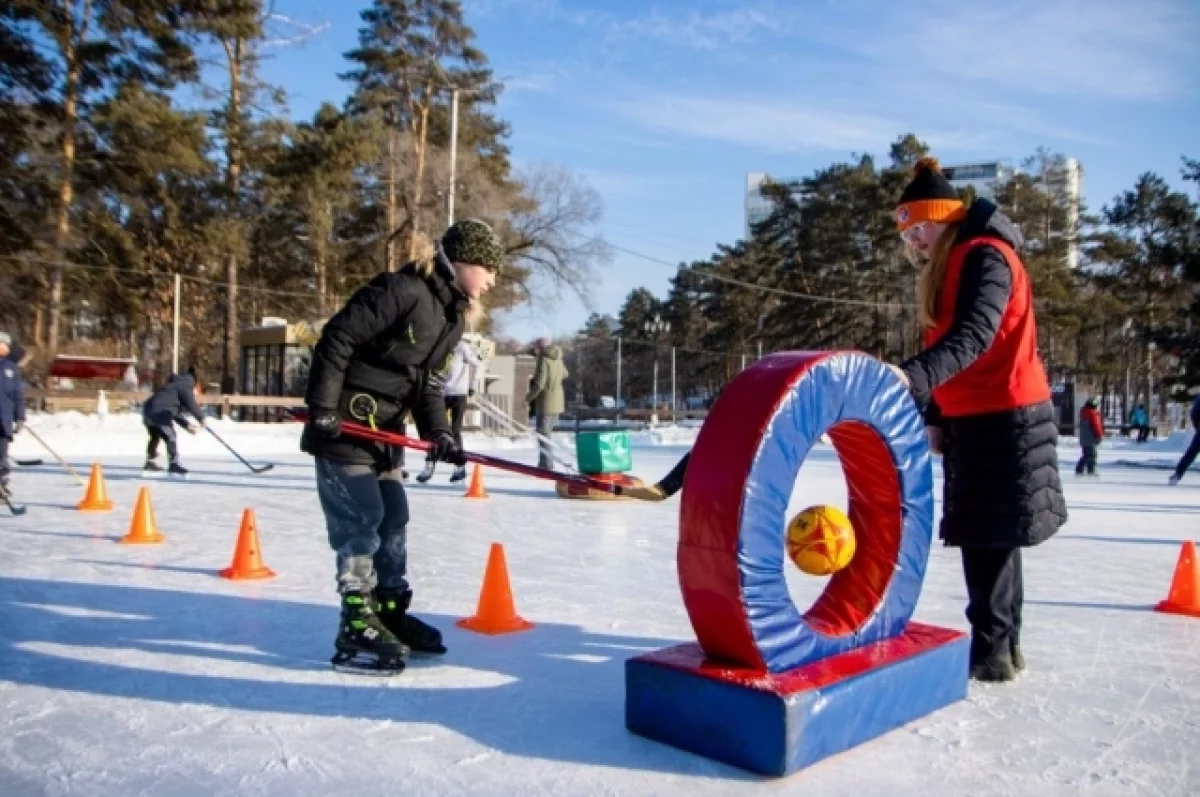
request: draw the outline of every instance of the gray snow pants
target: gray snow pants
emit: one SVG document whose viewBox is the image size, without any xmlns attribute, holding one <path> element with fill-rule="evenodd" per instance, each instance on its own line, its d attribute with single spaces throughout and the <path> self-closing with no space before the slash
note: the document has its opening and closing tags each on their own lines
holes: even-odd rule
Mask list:
<svg viewBox="0 0 1200 797">
<path fill-rule="evenodd" d="M 409 518 L 409 510 L 400 468 L 379 473 L 370 465 L 344 464 L 318 457 L 315 461 L 318 496 L 325 516 L 329 543 L 336 554 L 338 592 L 369 592 L 377 586 L 402 591 L 409 589 L 406 577 L 406 529 Z"/>
</svg>

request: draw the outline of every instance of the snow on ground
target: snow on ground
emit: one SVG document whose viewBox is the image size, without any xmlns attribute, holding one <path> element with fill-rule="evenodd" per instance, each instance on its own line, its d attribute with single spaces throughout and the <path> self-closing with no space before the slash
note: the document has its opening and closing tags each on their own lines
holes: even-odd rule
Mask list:
<svg viewBox="0 0 1200 797">
<path fill-rule="evenodd" d="M 120 413 L 103 417 L 71 411 L 57 414 L 31 414 L 29 427 L 63 457 L 89 457 L 94 455 L 144 457 L 146 438 L 141 416 L 135 413 Z M 298 451 L 301 425 L 296 423 L 260 424 L 210 418 L 208 422 L 213 430 L 244 456 L 294 454 Z M 629 431 L 631 446 L 692 445 L 698 432 L 698 425 L 681 425 Z M 497 437 L 468 432 L 464 436 L 465 446 L 474 451 L 498 451 L 526 448 L 531 445 L 531 438 Z M 201 432 L 193 437 L 175 427 L 189 456 L 227 456 L 227 450 L 211 435 Z M 19 459 L 43 458 L 49 461 L 53 458 L 31 435 L 19 435 L 10 448 L 10 456 Z M 573 433 L 557 432 L 553 438 L 569 447 L 573 444 Z M 415 435 L 415 427 L 410 425 L 409 433 Z M 160 448 L 160 456 L 165 455 L 165 449 Z"/>
<path fill-rule="evenodd" d="M 767 780 L 633 736 L 623 728 L 623 661 L 632 654 L 692 639 L 673 570 L 678 504 L 562 501 L 547 483 L 489 470 L 487 502 L 466 501 L 444 478 L 411 489 L 410 566 L 419 612 L 444 630 L 451 653 L 442 661 L 414 661 L 401 677 L 385 681 L 329 671 L 337 612 L 332 569 L 308 459 L 294 450 L 294 428 L 219 423 L 218 432 L 253 458 L 278 463 L 270 473 L 253 477 L 206 435 L 181 440 L 192 478 L 185 482 L 149 481 L 165 545 L 119 547 L 139 485 L 143 438 L 135 418 L 37 418 L 34 426 L 79 469 L 101 460 L 117 511 L 89 516 L 72 510 L 83 491 L 24 435 L 12 456 L 46 456 L 46 465 L 16 469 L 13 487 L 30 508 L 25 517 L 0 517 L 0 795 L 173 795 L 731 794 L 907 795 L 1200 795 L 1200 621 L 1149 611 L 1165 594 L 1181 541 L 1200 530 L 1200 476 L 1169 489 L 1161 472 L 1111 466 L 1127 448 L 1101 448 L 1101 481 L 1066 479 L 1072 521 L 1053 541 L 1028 553 L 1025 645 L 1031 671 L 1012 686 L 972 686 L 969 699 L 785 780 Z M 473 611 L 490 542 L 505 544 L 518 609 L 537 629 L 493 639 L 461 631 L 452 623 Z M 956 551 L 935 547 L 916 620 L 963 628 L 964 590 Z M 280 575 L 270 582 L 230 583 L 214 575 L 229 562 L 241 510 L 255 508 L 265 562 Z M 793 504 L 845 502 L 845 490 L 833 450 L 818 445 L 804 466 Z M 634 454 L 635 470 L 646 479 L 658 479 L 687 448 L 644 441 Z M 788 578 L 797 601 L 807 605 L 822 584 L 793 570 Z M 532 463 L 536 455 L 528 442 L 490 441 L 505 456 Z M 1068 471 L 1079 451 L 1065 440 L 1060 453 Z"/>
</svg>

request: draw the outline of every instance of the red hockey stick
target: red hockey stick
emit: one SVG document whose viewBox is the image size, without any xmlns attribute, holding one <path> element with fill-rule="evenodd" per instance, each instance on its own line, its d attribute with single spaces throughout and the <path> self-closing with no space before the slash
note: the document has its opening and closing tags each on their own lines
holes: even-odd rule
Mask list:
<svg viewBox="0 0 1200 797">
<path fill-rule="evenodd" d="M 616 495 L 621 495 L 621 489 L 619 485 L 592 479 L 583 475 L 563 473 L 476 453 L 463 451 L 464 457 L 466 461 L 537 478 L 558 482 L 568 483 Z M 341 434 L 391 445 L 397 445 L 416 450 L 428 451 L 432 446 L 427 442 L 398 433 L 372 429 L 367 426 L 344 420 L 341 425 Z M 292 410 L 291 415 L 299 420 L 307 421 L 307 412 L 303 410 Z"/>
</svg>

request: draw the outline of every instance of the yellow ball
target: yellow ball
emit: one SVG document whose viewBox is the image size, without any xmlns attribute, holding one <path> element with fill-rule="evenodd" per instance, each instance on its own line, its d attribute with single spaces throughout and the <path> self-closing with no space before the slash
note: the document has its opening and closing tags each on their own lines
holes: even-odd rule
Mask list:
<svg viewBox="0 0 1200 797">
<path fill-rule="evenodd" d="M 853 557 L 856 549 L 855 533 L 848 517 L 838 507 L 819 505 L 807 508 L 794 517 L 788 525 L 786 542 L 788 555 L 801 571 L 814 576 L 830 575 L 846 567 Z"/>
</svg>

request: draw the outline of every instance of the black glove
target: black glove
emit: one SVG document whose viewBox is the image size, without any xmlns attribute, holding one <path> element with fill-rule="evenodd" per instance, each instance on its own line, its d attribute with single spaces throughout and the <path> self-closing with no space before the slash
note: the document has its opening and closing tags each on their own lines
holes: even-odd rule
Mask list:
<svg viewBox="0 0 1200 797">
<path fill-rule="evenodd" d="M 464 453 L 450 432 L 443 430 L 437 430 L 431 435 L 429 442 L 431 446 L 429 454 L 434 460 L 447 462 L 459 467 L 466 465 Z"/>
<path fill-rule="evenodd" d="M 314 430 L 320 435 L 331 438 L 337 438 L 341 433 L 342 421 L 337 411 L 328 409 L 316 409 L 311 412 L 311 424 Z"/>
</svg>

